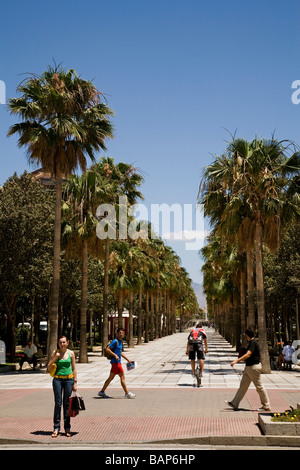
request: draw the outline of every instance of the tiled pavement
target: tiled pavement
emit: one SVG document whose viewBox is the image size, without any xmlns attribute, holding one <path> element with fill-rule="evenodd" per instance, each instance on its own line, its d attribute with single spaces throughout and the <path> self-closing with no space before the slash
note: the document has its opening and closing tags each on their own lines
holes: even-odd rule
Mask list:
<svg viewBox="0 0 300 470">
<path fill-rule="evenodd" d="M 256 410 L 260 404 L 256 390 L 252 384 L 241 404 L 240 410 L 236 412 L 226 406 L 224 400 L 230 400 L 239 386 L 240 374 L 245 366 L 241 364 L 232 369 L 230 363 L 237 353 L 221 336 L 212 329 L 208 329 L 208 353 L 205 362 L 205 373 L 201 388 L 196 388 L 191 373 L 190 364 L 185 354 L 187 333 L 180 333 L 137 346 L 131 349 L 125 347 L 127 358 L 137 361 L 137 369 L 126 373 L 126 381 L 128 388 L 136 394 L 135 400 L 126 400 L 117 376 L 107 390 L 110 399 L 100 399 L 97 394 L 108 375 L 110 367 L 109 362 L 96 351 L 90 354 L 88 364 L 77 364 L 78 374 L 78 390 L 84 398 L 87 409 L 71 420 L 73 434 L 71 440 L 62 435 L 54 442 L 91 443 L 132 443 L 167 442 L 206 443 L 218 442 L 245 443 L 266 445 L 266 437 L 261 435 L 258 425 L 258 414 Z M 44 371 L 35 372 L 26 370 L 21 372 L 6 373 L 0 374 L 0 443 L 10 441 L 25 442 L 54 443 L 51 438 L 52 428 L 53 403 L 52 380 Z M 269 395 L 272 411 L 282 411 L 300 402 L 300 368 L 296 367 L 291 371 L 275 371 L 261 377 Z M 295 444 L 288 445 L 299 445 L 296 437 Z"/>
</svg>

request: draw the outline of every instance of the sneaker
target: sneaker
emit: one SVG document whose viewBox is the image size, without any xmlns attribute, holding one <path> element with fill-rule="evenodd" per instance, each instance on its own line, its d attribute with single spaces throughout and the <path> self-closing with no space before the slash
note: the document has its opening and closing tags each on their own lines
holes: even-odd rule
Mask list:
<svg viewBox="0 0 300 470">
<path fill-rule="evenodd" d="M 226 400 L 225 399 L 225 403 L 231 407 L 232 407 L 234 411 L 238 410 L 238 406 L 237 408 L 233 403 Z"/>
<path fill-rule="evenodd" d="M 99 390 L 98 395 L 100 398 L 110 398 L 104 393 L 106 392 L 100 391 Z"/>
<path fill-rule="evenodd" d="M 126 396 L 123 398 L 132 399 L 136 397 L 136 395 L 130 392 L 124 395 Z"/>
<path fill-rule="evenodd" d="M 264 405 L 262 406 L 261 407 L 256 410 L 258 411 L 271 411 L 271 408 L 267 406 Z"/>
</svg>

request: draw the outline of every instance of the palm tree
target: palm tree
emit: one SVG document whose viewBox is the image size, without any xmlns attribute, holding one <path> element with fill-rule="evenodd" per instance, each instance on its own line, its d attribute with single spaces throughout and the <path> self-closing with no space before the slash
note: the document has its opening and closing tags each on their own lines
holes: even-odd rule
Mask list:
<svg viewBox="0 0 300 470">
<path fill-rule="evenodd" d="M 299 153 L 294 151 L 291 157 L 286 156 L 291 148 L 290 143 L 282 142 L 273 139 L 269 141 L 255 139 L 250 143 L 242 139 L 234 139 L 228 146 L 226 155 L 217 158 L 208 172 L 209 176 L 206 183 L 206 195 L 213 189 L 218 188 L 214 197 L 214 202 L 219 198 L 222 202 L 221 210 L 213 209 L 213 221 L 218 225 L 235 227 L 237 231 L 242 224 L 248 224 L 247 234 L 250 239 L 249 247 L 254 246 L 256 274 L 257 305 L 259 338 L 262 355 L 263 373 L 269 373 L 270 369 L 268 353 L 264 291 L 262 248 L 263 240 L 269 248 L 274 249 L 278 246 L 280 234 L 280 222 L 285 215 L 295 211 L 295 205 L 287 195 L 289 180 L 292 176 L 299 173 Z"/>
<path fill-rule="evenodd" d="M 68 209 L 63 226 L 63 234 L 62 238 L 66 240 L 66 249 L 68 254 L 78 256 L 82 263 L 82 281 L 80 315 L 80 345 L 79 362 L 88 362 L 87 345 L 86 339 L 87 331 L 87 310 L 88 288 L 88 255 L 90 254 L 99 259 L 103 257 L 103 245 L 102 240 L 98 239 L 96 235 L 96 227 L 98 222 L 95 216 L 96 208 L 103 194 L 106 190 L 104 183 L 100 188 L 97 184 L 96 174 L 89 170 L 81 176 L 71 175 L 66 182 L 64 189 L 66 200 L 66 205 Z"/>
<path fill-rule="evenodd" d="M 138 199 L 143 199 L 142 193 L 138 189 L 144 180 L 142 176 L 133 165 L 121 162 L 117 164 L 114 163 L 114 159 L 110 157 L 103 158 L 90 168 L 98 174 L 100 178 L 105 179 L 110 184 L 111 188 L 103 202 L 113 205 L 116 209 L 117 214 L 122 209 L 120 201 L 120 196 L 125 196 L 127 199 L 128 208 L 137 202 Z M 109 236 L 106 236 L 105 241 L 104 279 L 103 304 L 103 322 L 102 345 L 103 352 L 108 340 L 108 307 L 107 303 L 109 287 L 109 266 L 110 244 Z"/>
<path fill-rule="evenodd" d="M 48 354 L 57 346 L 60 268 L 61 217 L 62 181 L 79 166 L 82 171 L 86 171 L 86 159 L 87 155 L 93 162 L 95 153 L 101 149 L 105 149 L 105 142 L 108 137 L 112 137 L 112 126 L 108 118 L 113 112 L 101 101 L 102 95 L 92 83 L 79 77 L 73 69 L 66 71 L 61 67 L 50 67 L 40 76 L 34 75 L 29 77 L 18 86 L 17 90 L 23 96 L 10 99 L 9 108 L 11 113 L 21 117 L 22 122 L 12 125 L 8 133 L 9 136 L 19 134 L 18 143 L 20 147 L 26 146 L 30 162 L 42 165 L 44 171 L 50 173 L 55 180 L 56 201 L 55 208 L 54 239 L 53 268 L 53 279 L 50 312 L 49 310 L 50 325 Z"/>
</svg>

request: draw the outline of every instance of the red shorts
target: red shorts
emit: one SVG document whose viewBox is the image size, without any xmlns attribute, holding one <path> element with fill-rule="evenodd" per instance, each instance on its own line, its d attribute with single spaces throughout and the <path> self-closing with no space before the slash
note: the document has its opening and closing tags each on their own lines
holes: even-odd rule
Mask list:
<svg viewBox="0 0 300 470">
<path fill-rule="evenodd" d="M 111 373 L 113 373 L 117 375 L 122 374 L 120 373 L 124 373 L 124 371 L 121 363 L 112 363 L 111 366 Z"/>
</svg>

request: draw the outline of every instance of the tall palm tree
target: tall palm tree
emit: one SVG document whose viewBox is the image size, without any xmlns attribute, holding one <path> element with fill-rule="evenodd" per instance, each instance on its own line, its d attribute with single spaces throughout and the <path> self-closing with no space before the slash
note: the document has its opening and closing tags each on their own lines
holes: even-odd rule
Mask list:
<svg viewBox="0 0 300 470">
<path fill-rule="evenodd" d="M 87 310 L 88 288 L 88 256 L 89 254 L 97 258 L 103 258 L 103 242 L 96 237 L 96 227 L 98 222 L 95 215 L 97 205 L 105 193 L 106 188 L 103 183 L 100 188 L 97 184 L 96 174 L 90 170 L 79 176 L 71 175 L 65 183 L 64 192 L 66 201 L 65 205 L 68 209 L 63 226 L 62 239 L 66 241 L 66 246 L 67 254 L 79 257 L 82 264 L 82 282 L 80 312 L 80 343 L 79 362 L 88 362 L 87 345 L 86 337 L 87 333 Z"/>
<path fill-rule="evenodd" d="M 106 157 L 92 165 L 91 169 L 97 173 L 100 178 L 104 178 L 111 186 L 112 190 L 107 195 L 104 201 L 102 202 L 112 204 L 115 208 L 118 215 L 121 209 L 120 196 L 126 196 L 127 200 L 127 208 L 136 203 L 138 199 L 143 199 L 143 195 L 138 189 L 144 180 L 141 174 L 133 165 L 121 162 L 115 165 L 114 159 L 110 157 Z M 109 235 L 105 239 L 104 281 L 103 302 L 103 321 L 102 344 L 103 352 L 108 340 L 108 304 L 107 304 L 109 284 L 109 265 L 110 243 Z"/>
<path fill-rule="evenodd" d="M 49 310 L 50 325 L 48 354 L 57 347 L 60 269 L 61 220 L 62 181 L 79 166 L 82 171 L 86 171 L 86 159 L 87 155 L 93 162 L 95 153 L 101 149 L 105 149 L 105 142 L 108 137 L 112 137 L 112 125 L 108 118 L 113 112 L 101 101 L 102 95 L 92 83 L 79 77 L 73 69 L 67 71 L 60 67 L 50 67 L 40 76 L 36 75 L 30 76 L 18 86 L 17 91 L 21 93 L 21 97 L 9 99 L 9 111 L 14 115 L 20 116 L 22 122 L 12 125 L 8 133 L 9 136 L 19 134 L 18 143 L 20 147 L 26 146 L 30 161 L 42 165 L 44 171 L 50 173 L 55 180 L 56 201 L 55 208 L 54 239 L 53 268 L 53 279 L 50 312 Z"/>
<path fill-rule="evenodd" d="M 286 196 L 290 178 L 299 172 L 299 153 L 287 142 L 280 142 L 274 139 L 269 141 L 256 139 L 249 143 L 243 139 L 234 139 L 228 146 L 226 154 L 221 157 L 217 157 L 210 170 L 211 182 L 211 188 L 216 183 L 219 191 L 218 196 L 223 202 L 221 213 L 214 209 L 214 222 L 225 225 L 229 223 L 238 230 L 237 218 L 240 225 L 247 221 L 248 228 L 247 232 L 251 242 L 249 246 L 253 243 L 255 256 L 257 304 L 259 340 L 261 345 L 263 372 L 268 374 L 270 370 L 267 342 L 266 320 L 264 296 L 263 262 L 262 257 L 262 248 L 263 240 L 272 250 L 278 246 L 280 234 L 280 221 L 286 214 L 295 210 L 294 202 Z M 292 148 L 293 154 L 288 158 L 288 153 Z M 210 188 L 206 187 L 208 193 Z"/>
</svg>

